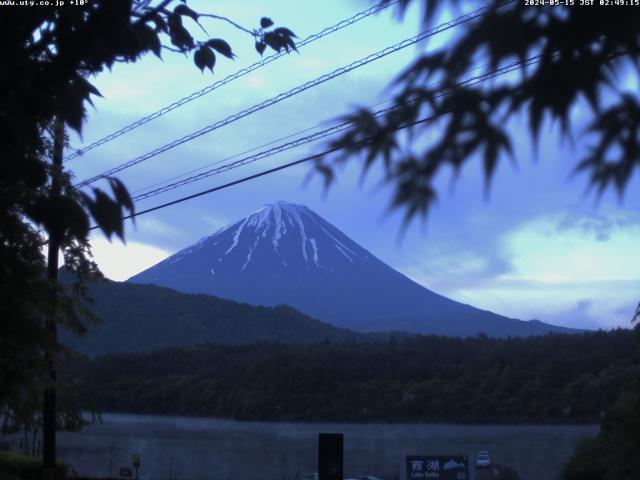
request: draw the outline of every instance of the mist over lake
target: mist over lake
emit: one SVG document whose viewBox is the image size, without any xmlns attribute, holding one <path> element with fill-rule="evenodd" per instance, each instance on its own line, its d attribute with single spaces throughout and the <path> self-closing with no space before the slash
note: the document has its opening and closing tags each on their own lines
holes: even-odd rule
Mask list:
<svg viewBox="0 0 640 480">
<path fill-rule="evenodd" d="M 319 432 L 340 432 L 344 434 L 344 478 L 370 474 L 386 479 L 398 479 L 401 459 L 405 454 L 473 454 L 480 450 L 489 450 L 493 463 L 512 466 L 521 476 L 522 480 L 558 479 L 562 465 L 570 456 L 579 440 L 597 433 L 597 425 L 460 425 L 432 424 L 367 424 L 244 422 L 205 418 L 104 414 L 101 423 L 90 425 L 78 433 L 60 433 L 58 443 L 60 461 L 73 465 L 78 473 L 100 477 L 118 474 L 120 467 L 131 466 L 132 453 L 141 453 L 140 475 L 150 480 L 175 478 L 179 480 L 243 480 L 257 478 L 272 480 L 295 480 L 311 472 L 317 472 L 317 437 Z"/>
</svg>

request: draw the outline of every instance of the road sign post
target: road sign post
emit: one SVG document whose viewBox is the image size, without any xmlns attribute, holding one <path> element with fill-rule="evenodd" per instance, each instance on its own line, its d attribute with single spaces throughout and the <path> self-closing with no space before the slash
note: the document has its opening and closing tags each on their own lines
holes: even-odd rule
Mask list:
<svg viewBox="0 0 640 480">
<path fill-rule="evenodd" d="M 139 453 L 134 453 L 132 456 L 132 462 L 135 473 L 135 479 L 138 480 L 139 478 L 139 470 L 141 462 L 141 457 Z"/>
</svg>

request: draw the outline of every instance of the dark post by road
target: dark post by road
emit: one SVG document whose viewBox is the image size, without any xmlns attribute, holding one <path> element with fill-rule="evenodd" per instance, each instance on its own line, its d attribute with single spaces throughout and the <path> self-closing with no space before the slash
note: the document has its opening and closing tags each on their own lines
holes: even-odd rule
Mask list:
<svg viewBox="0 0 640 480">
<path fill-rule="evenodd" d="M 139 478 L 139 471 L 141 464 L 141 457 L 139 453 L 134 453 L 132 456 L 132 462 L 135 474 L 135 479 L 138 480 Z"/>
<path fill-rule="evenodd" d="M 319 480 L 343 480 L 343 434 L 339 433 L 319 433 L 318 466 Z"/>
<path fill-rule="evenodd" d="M 56 386 L 57 378 L 55 360 L 51 352 L 46 352 L 46 361 L 49 372 L 49 384 L 46 388 L 43 395 L 43 474 L 44 480 L 55 480 L 56 452 Z M 58 116 L 54 121 L 54 140 L 52 160 L 52 180 L 50 194 L 50 198 L 55 198 L 60 195 L 60 177 L 62 173 L 64 137 L 64 123 Z M 47 273 L 50 280 L 57 281 L 60 239 L 56 231 L 48 231 L 49 238 L 47 262 Z M 57 331 L 56 320 L 51 312 L 44 322 L 45 328 L 52 337 L 53 341 L 57 341 Z"/>
</svg>

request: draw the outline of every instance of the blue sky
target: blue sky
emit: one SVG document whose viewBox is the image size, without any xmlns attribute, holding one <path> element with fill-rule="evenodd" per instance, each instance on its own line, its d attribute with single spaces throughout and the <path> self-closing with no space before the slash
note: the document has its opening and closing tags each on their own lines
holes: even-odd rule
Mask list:
<svg viewBox="0 0 640 480">
<path fill-rule="evenodd" d="M 569 177 L 584 144 L 571 145 L 560 142 L 554 125 L 546 124 L 536 158 L 532 153 L 526 121 L 518 117 L 511 123 L 517 166 L 505 158 L 500 164 L 488 200 L 485 195 L 479 162 L 471 162 L 454 183 L 446 171 L 438 181 L 440 199 L 426 220 L 416 222 L 400 237 L 402 214 L 388 212 L 391 189 L 379 186 L 380 172 L 375 170 L 361 186 L 359 162 L 354 161 L 342 171 L 335 186 L 325 193 L 319 177 L 304 182 L 311 170 L 306 164 L 139 218 L 136 227 L 128 227 L 126 247 L 95 234 L 92 241 L 97 261 L 108 277 L 121 281 L 228 223 L 245 216 L 264 204 L 280 200 L 305 204 L 390 265 L 425 286 L 450 298 L 517 318 L 541 320 L 568 326 L 592 328 L 626 327 L 640 296 L 640 250 L 635 246 L 640 235 L 640 179 L 636 175 L 623 201 L 611 193 L 598 200 L 587 192 L 586 177 Z M 330 71 L 418 33 L 418 11 L 410 11 L 402 23 L 389 10 L 338 32 L 221 88 L 67 164 L 82 180 Z M 304 129 L 321 126 L 358 105 L 371 105 L 388 100 L 387 86 L 421 49 L 441 47 L 457 33 L 453 30 L 370 64 L 156 157 L 118 174 L 132 192 Z M 237 55 L 236 61 L 219 58 L 213 75 L 197 70 L 189 58 L 166 51 L 162 62 L 150 55 L 135 65 L 117 65 L 94 80 L 105 98 L 97 99 L 81 138 L 71 134 L 72 146 L 84 145 L 260 59 L 250 37 L 221 22 L 204 22 L 211 36 L 227 38 Z M 372 5 L 358 0 L 326 0 L 319 8 L 317 2 L 281 0 L 262 2 L 252 0 L 207 2 L 188 2 L 195 8 L 227 16 L 252 29 L 263 14 L 292 29 L 301 39 Z M 323 142 L 296 149 L 139 203 L 139 210 L 323 150 Z M 637 90 L 636 78 L 628 77 L 624 87 Z M 575 117 L 581 123 L 583 111 L 576 108 Z"/>
</svg>

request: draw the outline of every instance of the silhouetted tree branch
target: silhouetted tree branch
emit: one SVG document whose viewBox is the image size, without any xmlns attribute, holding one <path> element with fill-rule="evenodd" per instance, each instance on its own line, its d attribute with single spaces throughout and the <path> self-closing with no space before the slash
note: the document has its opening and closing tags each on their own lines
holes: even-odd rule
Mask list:
<svg viewBox="0 0 640 480">
<path fill-rule="evenodd" d="M 513 156 L 513 133 L 509 120 L 521 112 L 527 115 L 534 145 L 540 141 L 540 129 L 546 121 L 557 122 L 561 138 L 571 139 L 575 129 L 572 113 L 578 105 L 585 105 L 589 121 L 581 143 L 588 146 L 588 153 L 578 160 L 575 171 L 588 174 L 590 185 L 600 194 L 612 187 L 622 196 L 634 172 L 640 165 L 640 101 L 637 93 L 622 89 L 622 74 L 638 75 L 640 63 L 640 26 L 631 7 L 613 9 L 608 6 L 535 8 L 520 2 L 491 0 L 484 16 L 466 26 L 454 39 L 441 48 L 422 53 L 393 83 L 393 110 L 387 115 L 377 117 L 371 109 L 361 108 L 344 118 L 355 123 L 355 128 L 332 142 L 332 146 L 344 147 L 345 154 L 320 163 L 317 168 L 330 185 L 336 166 L 354 158 L 364 158 L 364 172 L 377 162 L 382 165 L 386 181 L 395 191 L 391 207 L 404 209 L 406 221 L 427 213 L 437 196 L 433 181 L 446 166 L 458 173 L 472 158 L 482 162 L 487 189 L 501 158 Z M 480 72 L 488 72 L 517 61 L 523 65 L 530 57 L 537 57 L 537 63 L 519 68 L 519 77 L 467 86 L 459 86 L 481 64 Z M 443 5 L 456 6 L 459 1 L 429 0 L 423 2 L 425 27 L 431 27 Z M 413 123 L 420 118 L 431 119 L 408 129 L 408 134 L 397 131 L 400 126 Z M 397 8 L 401 15 L 415 0 L 402 0 Z M 378 139 L 364 144 L 356 142 L 372 135 Z"/>
<path fill-rule="evenodd" d="M 28 384 L 35 382 L 41 392 L 44 368 L 42 351 L 57 353 L 62 347 L 41 327 L 44 316 L 81 333 L 84 327 L 83 322 L 91 318 L 85 282 L 100 275 L 96 265 L 92 262 L 88 237 L 91 220 L 110 238 L 114 235 L 124 240 L 123 215 L 136 213 L 125 184 L 114 178 L 108 178 L 108 191 L 95 187 L 89 192 L 79 192 L 73 186 L 70 171 L 57 172 L 50 166 L 53 119 L 61 119 L 67 128 L 80 132 L 86 117 L 86 107 L 99 93 L 91 79 L 116 63 L 136 62 L 149 51 L 159 58 L 163 47 L 189 55 L 200 70 L 213 70 L 218 55 L 231 59 L 235 56 L 230 45 L 222 38 L 196 38 L 183 23 L 185 17 L 198 24 L 201 14 L 189 8 L 184 0 L 93 0 L 75 8 L 37 7 L 11 8 L 11 13 L 0 15 L 2 58 L 0 65 L 0 145 L 3 149 L 0 164 L 0 284 L 0 409 L 17 408 L 32 391 Z M 268 45 L 276 50 L 295 48 L 293 32 L 283 27 L 273 29 L 273 22 L 265 17 L 260 18 L 260 26 L 251 31 L 222 16 L 207 13 L 202 17 L 228 21 L 252 35 L 260 55 Z M 66 268 L 75 278 L 69 288 L 46 280 L 42 248 L 51 236 L 60 239 Z M 49 191 L 54 175 L 60 187 L 60 194 L 51 199 Z M 278 41 L 260 44 L 275 34 Z"/>
</svg>

